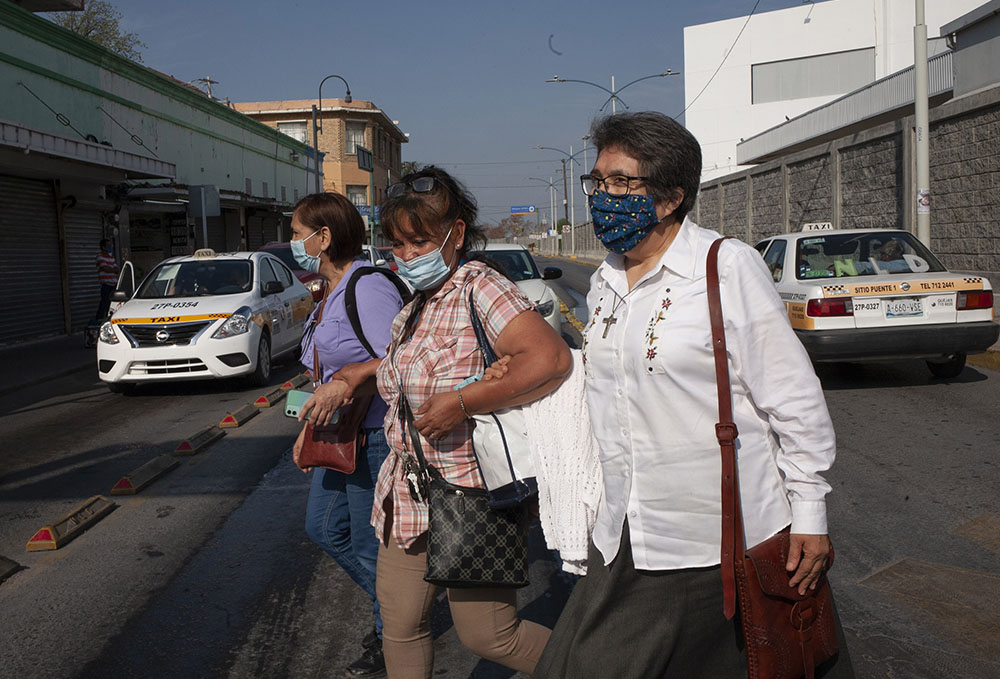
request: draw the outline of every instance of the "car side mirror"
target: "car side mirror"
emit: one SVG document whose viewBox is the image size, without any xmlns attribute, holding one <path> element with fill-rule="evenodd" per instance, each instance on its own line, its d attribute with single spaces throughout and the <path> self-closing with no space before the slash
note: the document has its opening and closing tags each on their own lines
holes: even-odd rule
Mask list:
<svg viewBox="0 0 1000 679">
<path fill-rule="evenodd" d="M 116 302 L 124 302 L 128 301 L 128 295 L 123 291 L 114 291 L 111 297 L 111 301 Z"/>
<path fill-rule="evenodd" d="M 281 282 L 272 280 L 265 283 L 263 290 L 263 295 L 266 296 L 283 292 L 285 288 Z"/>
<path fill-rule="evenodd" d="M 545 267 L 543 271 L 542 280 L 554 280 L 562 277 L 562 273 L 561 268 L 557 267 Z"/>
<path fill-rule="evenodd" d="M 377 259 L 375 263 L 376 266 L 382 266 L 386 265 L 386 260 L 384 259 Z"/>
</svg>

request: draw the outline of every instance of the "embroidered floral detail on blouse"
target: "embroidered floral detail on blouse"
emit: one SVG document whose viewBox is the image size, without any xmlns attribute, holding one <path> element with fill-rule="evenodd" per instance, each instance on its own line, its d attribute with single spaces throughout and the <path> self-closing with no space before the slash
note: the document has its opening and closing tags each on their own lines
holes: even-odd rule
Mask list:
<svg viewBox="0 0 1000 679">
<path fill-rule="evenodd" d="M 658 353 L 658 348 L 657 343 L 661 337 L 657 333 L 658 326 L 665 320 L 668 311 L 672 303 L 670 297 L 664 297 L 661 302 L 658 308 L 654 306 L 654 312 L 649 321 L 645 333 L 644 338 L 647 350 L 644 358 L 648 361 L 655 359 Z M 668 287 L 665 291 L 668 295 L 670 291 Z"/>
<path fill-rule="evenodd" d="M 587 348 L 588 344 L 589 332 L 596 322 L 599 315 L 603 307 L 598 303 L 588 323 L 585 327 L 582 333 L 582 342 L 581 351 L 583 364 L 586 366 L 588 361 Z M 603 302 L 603 297 L 598 300 Z"/>
</svg>

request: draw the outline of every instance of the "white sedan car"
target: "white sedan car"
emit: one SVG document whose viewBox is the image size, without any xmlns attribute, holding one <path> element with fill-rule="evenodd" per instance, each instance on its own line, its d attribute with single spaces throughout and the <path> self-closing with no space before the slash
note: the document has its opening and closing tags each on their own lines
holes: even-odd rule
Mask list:
<svg viewBox="0 0 1000 679">
<path fill-rule="evenodd" d="M 967 354 L 983 352 L 997 340 L 1000 328 L 993 320 L 993 293 L 988 278 L 952 273 L 914 236 L 902 230 L 822 230 L 780 235 L 763 240 L 755 246 L 764 258 L 787 310 L 792 327 L 814 361 L 858 361 L 924 358 L 935 377 L 955 377 L 963 370 Z"/>
<path fill-rule="evenodd" d="M 561 334 L 562 317 L 558 298 L 545 281 L 559 279 L 563 272 L 557 267 L 548 267 L 540 274 L 530 252 L 523 246 L 515 244 L 501 244 L 491 243 L 482 251 L 478 253 L 501 268 L 508 277 L 513 280 L 524 295 L 534 304 L 536 309 L 557 333 Z"/>
<path fill-rule="evenodd" d="M 131 298 L 122 304 L 100 330 L 98 346 L 99 377 L 115 392 L 127 392 L 140 383 L 247 376 L 255 385 L 264 385 L 270 380 L 272 358 L 297 350 L 305 322 L 314 306 L 312 295 L 278 258 L 266 252 L 244 252 L 217 254 L 211 250 L 200 250 L 192 256 L 166 259 L 150 272 Z"/>
</svg>

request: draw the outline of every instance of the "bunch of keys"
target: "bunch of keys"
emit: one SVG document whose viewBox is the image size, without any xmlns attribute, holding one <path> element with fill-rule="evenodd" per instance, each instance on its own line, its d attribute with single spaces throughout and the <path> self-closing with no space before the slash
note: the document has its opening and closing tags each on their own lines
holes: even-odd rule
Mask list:
<svg viewBox="0 0 1000 679">
<path fill-rule="evenodd" d="M 426 494 L 426 481 L 421 473 L 419 466 L 412 456 L 405 456 L 404 461 L 403 472 L 406 479 L 411 497 L 415 502 L 424 503 Z"/>
</svg>

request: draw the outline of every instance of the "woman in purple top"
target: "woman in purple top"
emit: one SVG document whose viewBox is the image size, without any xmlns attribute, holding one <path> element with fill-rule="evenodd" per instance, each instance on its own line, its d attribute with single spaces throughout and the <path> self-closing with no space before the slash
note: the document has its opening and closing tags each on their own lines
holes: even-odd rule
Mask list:
<svg viewBox="0 0 1000 679">
<path fill-rule="evenodd" d="M 310 419 L 316 425 L 328 424 L 334 412 L 343 404 L 346 383 L 330 378 L 346 364 L 369 361 L 372 357 L 353 330 L 346 308 L 348 282 L 355 270 L 368 264 L 360 258 L 366 226 L 354 205 L 343 194 L 325 193 L 306 196 L 296 205 L 292 220 L 292 253 L 301 268 L 322 274 L 327 280 L 327 294 L 313 312 L 307 324 L 301 346 L 302 362 L 316 379 L 314 394 L 301 410 L 300 420 L 311 410 Z M 388 451 L 382 424 L 388 407 L 376 394 L 361 426 L 355 472 L 347 474 L 323 468 L 314 469 L 307 505 L 306 530 L 310 538 L 325 550 L 372 599 L 375 628 L 363 638 L 363 655 L 345 669 L 350 677 L 385 676 L 381 645 L 381 622 L 375 587 L 378 542 L 370 522 L 376 477 Z M 377 356 L 383 357 L 390 340 L 391 322 L 403 305 L 398 290 L 386 276 L 373 274 L 358 277 L 354 292 L 362 333 Z M 304 439 L 304 428 L 293 449 L 297 461 Z M 319 370 L 314 364 L 314 354 L 319 358 Z"/>
</svg>

